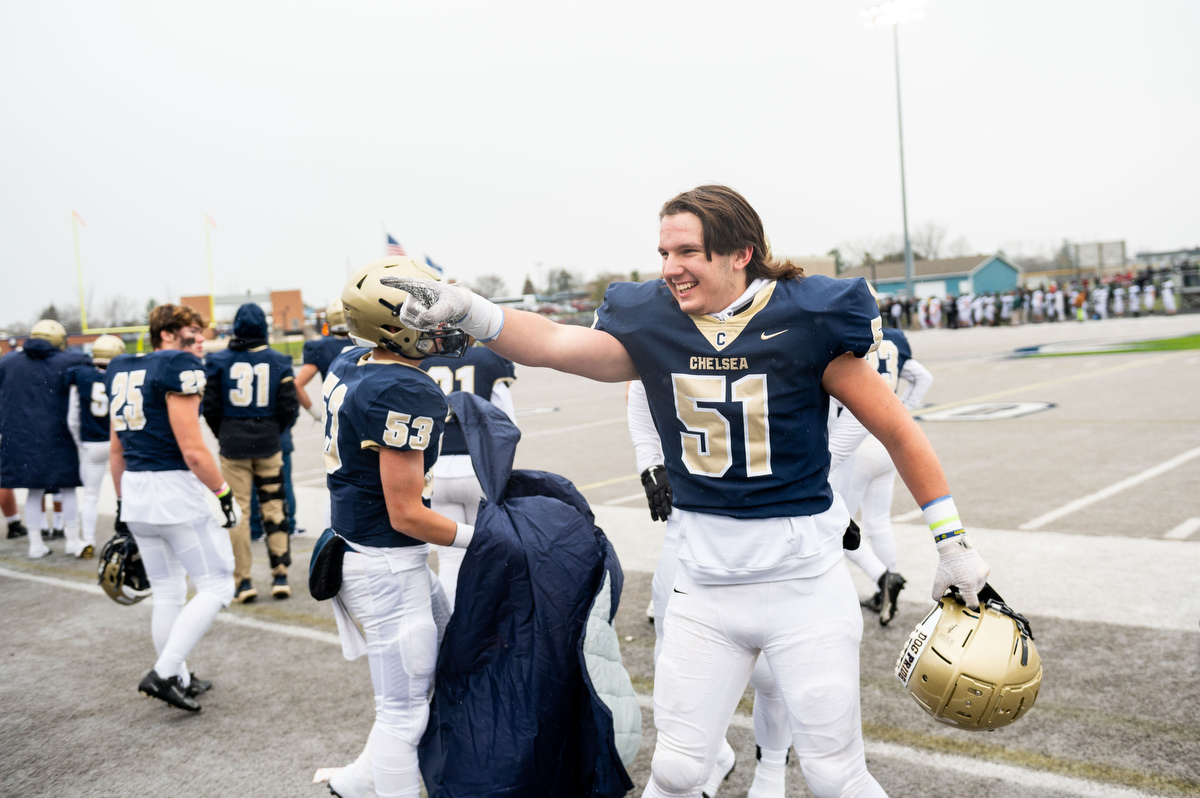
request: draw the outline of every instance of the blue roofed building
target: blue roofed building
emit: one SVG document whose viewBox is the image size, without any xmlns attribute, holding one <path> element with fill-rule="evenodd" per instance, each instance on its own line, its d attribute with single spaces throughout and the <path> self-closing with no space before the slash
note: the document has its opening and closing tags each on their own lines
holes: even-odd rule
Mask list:
<svg viewBox="0 0 1200 798">
<path fill-rule="evenodd" d="M 1000 253 L 943 259 L 914 261 L 914 294 L 919 297 L 1005 292 L 1017 288 L 1022 270 Z M 852 268 L 841 273 L 842 278 L 863 277 L 873 284 L 880 295 L 902 294 L 905 290 L 904 262 L 886 262 Z"/>
</svg>

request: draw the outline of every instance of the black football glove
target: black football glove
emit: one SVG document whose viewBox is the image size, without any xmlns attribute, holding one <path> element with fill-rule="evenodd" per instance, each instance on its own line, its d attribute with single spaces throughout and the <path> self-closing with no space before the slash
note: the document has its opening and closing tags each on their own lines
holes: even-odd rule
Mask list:
<svg viewBox="0 0 1200 798">
<path fill-rule="evenodd" d="M 641 480 L 644 487 L 652 519 L 656 521 L 666 521 L 672 509 L 673 493 L 664 466 L 660 465 L 655 465 L 642 472 Z"/>
<path fill-rule="evenodd" d="M 226 484 L 222 493 L 216 494 L 225 518 L 222 527 L 228 529 L 236 527 L 240 522 L 242 515 L 240 506 L 236 502 L 232 491 Z"/>
<path fill-rule="evenodd" d="M 114 524 L 114 530 L 117 537 L 131 537 L 131 532 L 126 522 L 122 520 L 121 515 L 122 500 L 117 497 L 117 509 L 116 518 Z"/>
</svg>

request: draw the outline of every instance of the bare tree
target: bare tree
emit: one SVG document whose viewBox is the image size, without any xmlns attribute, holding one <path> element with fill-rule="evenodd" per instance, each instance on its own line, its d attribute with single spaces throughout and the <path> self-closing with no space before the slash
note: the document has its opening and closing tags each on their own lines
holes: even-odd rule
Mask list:
<svg viewBox="0 0 1200 798">
<path fill-rule="evenodd" d="M 475 292 L 486 298 L 490 298 L 505 294 L 505 285 L 503 279 L 496 275 L 484 275 L 473 281 L 472 287 Z"/>
<path fill-rule="evenodd" d="M 959 236 L 948 244 L 948 253 L 950 257 L 965 257 L 973 254 L 973 248 L 964 236 Z"/>
<path fill-rule="evenodd" d="M 942 251 L 947 234 L 947 227 L 930 220 L 923 225 L 915 229 L 911 239 L 911 244 L 914 250 L 920 252 L 925 259 L 939 259 L 942 255 Z"/>
<path fill-rule="evenodd" d="M 606 272 L 600 274 L 586 285 L 590 293 L 590 300 L 598 305 L 603 302 L 605 292 L 611 283 L 630 280 L 629 276 L 618 273 L 610 273 Z"/>
</svg>

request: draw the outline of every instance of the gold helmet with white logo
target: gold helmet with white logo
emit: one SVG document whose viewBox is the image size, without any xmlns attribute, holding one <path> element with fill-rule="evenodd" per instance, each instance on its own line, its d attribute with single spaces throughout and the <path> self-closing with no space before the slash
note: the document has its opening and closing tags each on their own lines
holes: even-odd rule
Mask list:
<svg viewBox="0 0 1200 798">
<path fill-rule="evenodd" d="M 410 359 L 421 359 L 432 356 L 460 357 L 465 350 L 468 339 L 465 333 L 455 327 L 429 332 L 422 332 L 403 325 L 399 318 L 400 309 L 407 294 L 381 284 L 380 279 L 387 277 L 405 277 L 440 281 L 440 276 L 427 266 L 405 257 L 390 257 L 371 262 L 357 272 L 344 287 L 341 298 L 346 324 L 351 335 L 369 345 L 383 347 L 394 353 Z"/>
<path fill-rule="evenodd" d="M 1036 700 L 1042 677 L 1041 663 L 1028 620 L 1008 607 L 988 584 L 979 592 L 980 610 L 970 610 L 957 594 L 944 597 L 915 629 L 897 661 L 895 672 L 897 677 L 923 709 L 940 722 L 968 730 L 992 730 L 1012 723 L 1027 713 Z"/>
</svg>

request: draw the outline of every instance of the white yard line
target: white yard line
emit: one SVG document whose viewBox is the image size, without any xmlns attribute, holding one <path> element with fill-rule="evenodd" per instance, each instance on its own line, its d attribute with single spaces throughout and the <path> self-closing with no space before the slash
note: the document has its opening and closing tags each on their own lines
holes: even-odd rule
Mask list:
<svg viewBox="0 0 1200 798">
<path fill-rule="evenodd" d="M 602 503 L 606 505 L 618 505 L 634 501 L 635 500 L 645 500 L 646 496 L 644 492 L 632 494 L 623 497 L 611 499 Z"/>
<path fill-rule="evenodd" d="M 1019 528 L 1025 531 L 1036 530 L 1049 523 L 1071 514 L 1096 502 L 1101 501 L 1127 489 L 1154 478 L 1200 456 L 1200 446 L 1133 476 L 1120 481 L 1101 490 L 1078 499 L 1023 524 Z"/>
<path fill-rule="evenodd" d="M 617 423 L 626 423 L 628 419 L 624 416 L 596 421 L 580 424 L 536 431 L 537 432 L 522 432 L 522 440 L 549 435 L 556 435 L 567 432 L 572 432 Z"/>
<path fill-rule="evenodd" d="M 1164 539 L 1179 540 L 1183 540 L 1188 538 L 1198 530 L 1200 530 L 1200 517 L 1194 517 L 1188 519 L 1163 535 Z"/>
</svg>

